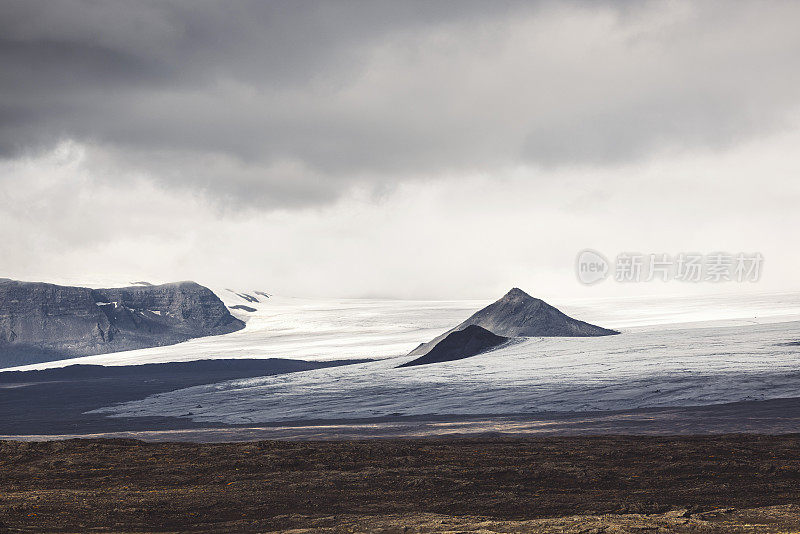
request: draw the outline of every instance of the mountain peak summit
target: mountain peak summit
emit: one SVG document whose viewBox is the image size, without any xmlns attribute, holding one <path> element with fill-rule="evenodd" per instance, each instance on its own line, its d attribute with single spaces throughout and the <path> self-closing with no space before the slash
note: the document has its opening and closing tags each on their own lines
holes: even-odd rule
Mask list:
<svg viewBox="0 0 800 534">
<path fill-rule="evenodd" d="M 518 287 L 514 287 L 506 293 L 500 300 L 523 299 L 529 299 L 540 300 L 536 299 Z"/>
<path fill-rule="evenodd" d="M 500 299 L 477 312 L 461 324 L 431 341 L 420 346 L 410 353 L 410 355 L 424 355 L 451 333 L 465 329 L 468 325 L 477 325 L 499 336 L 510 337 L 587 337 L 613 335 L 619 332 L 597 326 L 569 317 L 556 308 L 516 287 L 514 287 Z"/>
</svg>

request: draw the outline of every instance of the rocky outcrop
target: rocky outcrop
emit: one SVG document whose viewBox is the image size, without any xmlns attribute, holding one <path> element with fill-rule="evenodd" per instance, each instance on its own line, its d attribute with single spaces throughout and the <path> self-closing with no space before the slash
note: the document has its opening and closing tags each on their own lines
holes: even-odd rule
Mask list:
<svg viewBox="0 0 800 534">
<path fill-rule="evenodd" d="M 455 331 L 448 334 L 424 355 L 419 358 L 403 364 L 397 367 L 408 367 L 463 359 L 483 353 L 507 341 L 509 338 L 497 335 L 477 325 L 470 325 L 462 330 Z"/>
<path fill-rule="evenodd" d="M 423 343 L 411 352 L 409 356 L 426 354 L 451 332 L 462 330 L 470 325 L 477 325 L 497 335 L 507 337 L 584 337 L 613 335 L 619 332 L 590 324 L 570 317 L 540 299 L 532 297 L 520 289 L 514 288 L 499 300 L 475 313 L 464 322 L 427 343 Z"/>
<path fill-rule="evenodd" d="M 191 281 L 151 286 L 136 286 L 121 288 L 96 289 L 0 279 L 0 367 L 172 344 L 193 338 L 232 332 L 244 328 L 244 323 L 233 317 L 217 296 L 207 288 Z"/>
<path fill-rule="evenodd" d="M 245 305 L 232 305 L 229 309 L 235 310 L 239 310 L 244 311 L 250 313 L 258 311 L 256 310 L 258 309 Z"/>
</svg>

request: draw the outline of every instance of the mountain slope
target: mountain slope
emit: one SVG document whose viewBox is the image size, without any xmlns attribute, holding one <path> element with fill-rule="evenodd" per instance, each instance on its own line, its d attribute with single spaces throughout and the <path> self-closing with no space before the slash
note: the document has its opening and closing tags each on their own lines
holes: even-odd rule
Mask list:
<svg viewBox="0 0 800 534">
<path fill-rule="evenodd" d="M 477 325 L 499 336 L 512 337 L 584 337 L 614 335 L 619 332 L 590 324 L 570 317 L 540 299 L 532 297 L 520 289 L 514 288 L 499 300 L 475 313 L 464 322 L 427 343 L 423 343 L 411 352 L 409 356 L 426 354 L 450 333 L 461 330 L 470 325 Z"/>
<path fill-rule="evenodd" d="M 96 289 L 0 279 L 0 367 L 172 344 L 198 337 L 228 333 L 244 328 L 244 323 L 232 316 L 217 296 L 207 288 L 193 282 L 183 282 L 153 286 L 136 286 L 121 288 Z"/>
<path fill-rule="evenodd" d="M 412 361 L 403 364 L 397 367 L 406 367 L 457 360 L 467 358 L 482 353 L 507 341 L 507 337 L 499 336 L 477 325 L 470 325 L 462 330 L 455 331 L 450 333 L 440 341 L 429 351 L 424 355 Z"/>
</svg>

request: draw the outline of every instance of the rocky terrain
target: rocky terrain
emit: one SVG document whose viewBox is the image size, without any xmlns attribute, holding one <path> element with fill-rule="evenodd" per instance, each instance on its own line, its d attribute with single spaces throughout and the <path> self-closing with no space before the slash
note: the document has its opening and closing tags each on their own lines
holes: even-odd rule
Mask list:
<svg viewBox="0 0 800 534">
<path fill-rule="evenodd" d="M 0 367 L 172 344 L 198 337 L 229 333 L 244 328 L 244 323 L 231 315 L 223 303 L 211 290 L 193 282 L 183 282 L 159 285 L 140 285 L 122 288 L 96 289 L 2 279 L 0 283 Z"/>
<path fill-rule="evenodd" d="M 56 442 L 0 442 L 0 521 L 9 532 L 270 532 L 433 532 L 720 532 L 797 532 L 800 525 L 800 436 L 738 435 L 703 437 L 595 437 L 506 439 L 494 438 L 295 442 L 267 441 L 231 444 L 147 443 L 131 440 L 75 440 Z"/>
<path fill-rule="evenodd" d="M 749 509 L 722 508 L 694 514 L 684 509 L 673 510 L 662 514 L 626 514 L 580 515 L 528 520 L 498 520 L 487 517 L 463 516 L 453 516 L 438 514 L 411 514 L 380 516 L 336 516 L 334 525 L 330 518 L 321 518 L 306 528 L 292 529 L 293 534 L 316 533 L 314 534 L 366 532 L 417 534 L 438 532 L 451 534 L 473 532 L 482 534 L 509 533 L 532 534 L 638 534 L 649 532 L 658 534 L 677 533 L 710 534 L 750 533 L 755 534 L 795 534 L 800 528 L 800 505 L 784 505 Z"/>
<path fill-rule="evenodd" d="M 405 367 L 457 360 L 480 354 L 507 341 L 507 337 L 499 336 L 477 325 L 470 325 L 462 330 L 451 332 L 424 355 L 419 358 L 403 364 L 398 367 Z"/>
<path fill-rule="evenodd" d="M 615 335 L 619 332 L 590 324 L 570 317 L 540 299 L 534 298 L 518 288 L 513 288 L 502 298 L 477 312 L 456 327 L 426 343 L 422 344 L 412 351 L 408 356 L 418 356 L 426 354 L 450 333 L 461 330 L 470 325 L 477 325 L 499 336 L 509 337 L 585 337 Z"/>
</svg>

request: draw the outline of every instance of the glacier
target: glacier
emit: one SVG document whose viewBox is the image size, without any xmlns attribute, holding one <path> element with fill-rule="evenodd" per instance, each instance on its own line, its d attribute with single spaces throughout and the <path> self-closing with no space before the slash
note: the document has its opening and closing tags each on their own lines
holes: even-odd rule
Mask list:
<svg viewBox="0 0 800 534">
<path fill-rule="evenodd" d="M 247 379 L 193 387 L 97 410 L 111 416 L 185 416 L 197 422 L 239 424 L 383 418 L 400 416 L 517 414 L 521 413 L 593 411 L 702 405 L 800 396 L 800 294 L 764 295 L 586 300 L 557 305 L 568 314 L 623 331 L 621 335 L 597 338 L 520 338 L 487 353 L 457 361 L 402 368 L 396 367 L 414 358 L 403 355 L 415 345 L 455 324 L 485 303 L 429 303 L 370 301 L 283 302 L 283 318 L 257 318 L 259 328 L 273 320 L 273 327 L 263 329 L 263 344 L 248 356 L 272 350 L 270 339 L 286 351 L 281 356 L 313 355 L 319 357 L 379 357 L 377 361 L 277 376 Z M 217 338 L 216 343 L 248 335 L 246 330 Z M 264 303 L 258 310 L 277 310 Z M 278 322 L 286 328 L 273 329 Z"/>
</svg>

